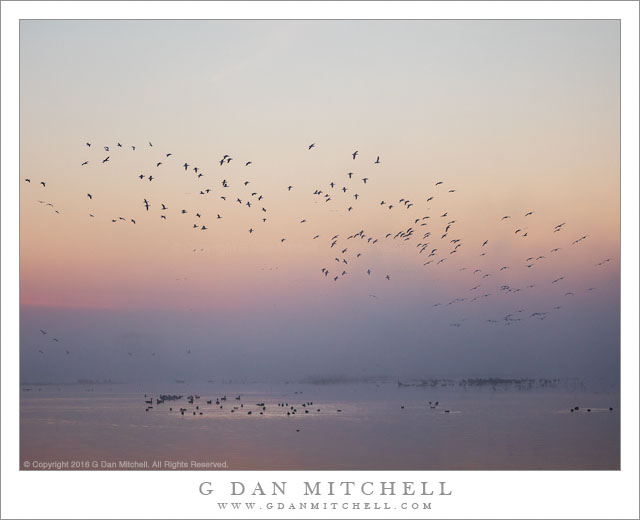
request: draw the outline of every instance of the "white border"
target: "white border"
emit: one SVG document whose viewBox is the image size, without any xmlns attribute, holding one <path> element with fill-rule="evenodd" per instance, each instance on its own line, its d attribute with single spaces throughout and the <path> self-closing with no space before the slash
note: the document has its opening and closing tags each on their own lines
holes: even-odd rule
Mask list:
<svg viewBox="0 0 640 520">
<path fill-rule="evenodd" d="M 557 2 L 217 2 L 2 2 L 2 154 L 1 158 L 2 236 L 2 409 L 2 518 L 124 518 L 143 517 L 168 518 L 206 518 L 234 515 L 214 507 L 219 498 L 202 497 L 196 489 L 203 480 L 212 481 L 214 489 L 227 489 L 229 480 L 256 481 L 287 480 L 291 488 L 305 480 L 339 481 L 346 480 L 446 480 L 455 495 L 432 498 L 433 510 L 406 517 L 471 518 L 638 518 L 638 105 L 638 2 L 585 2 Z M 134 473 L 58 473 L 18 471 L 18 275 L 18 170 L 19 166 L 18 131 L 19 54 L 18 23 L 20 18 L 247 18 L 248 13 L 253 18 L 601 18 L 622 19 L 621 135 L 622 153 L 622 443 L 622 470 L 618 472 L 323 472 Z M 328 517 L 378 518 L 403 516 L 402 511 L 321 511 L 313 515 L 299 511 L 263 510 L 255 512 L 263 518 Z M 234 517 L 248 517 L 247 510 L 236 513 Z M 382 502 L 384 496 L 369 500 Z"/>
</svg>

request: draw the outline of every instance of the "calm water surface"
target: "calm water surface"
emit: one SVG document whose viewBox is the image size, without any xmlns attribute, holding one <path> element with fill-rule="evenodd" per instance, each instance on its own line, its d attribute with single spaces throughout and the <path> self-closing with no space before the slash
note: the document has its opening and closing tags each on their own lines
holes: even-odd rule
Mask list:
<svg viewBox="0 0 640 520">
<path fill-rule="evenodd" d="M 261 384 L 171 384 L 160 387 L 113 385 L 24 386 L 21 393 L 20 464 L 32 461 L 110 461 L 170 461 L 225 462 L 229 470 L 544 470 L 619 470 L 620 460 L 619 394 L 579 390 L 539 389 L 532 390 L 448 387 L 444 388 L 400 387 L 395 384 L 363 384 L 325 385 Z M 146 412 L 144 394 L 155 397 L 162 393 L 185 395 L 183 399 L 157 405 L 154 398 L 153 409 Z M 190 393 L 201 396 L 191 406 L 185 399 Z M 297 409 L 296 415 L 285 415 L 292 405 Z M 228 396 L 220 405 L 215 405 L 216 397 Z M 189 409 L 183 416 L 179 411 L 180 407 Z M 266 410 L 256 406 L 264 401 Z M 428 403 L 440 402 L 435 409 Z M 580 411 L 569 411 L 579 405 Z"/>
</svg>

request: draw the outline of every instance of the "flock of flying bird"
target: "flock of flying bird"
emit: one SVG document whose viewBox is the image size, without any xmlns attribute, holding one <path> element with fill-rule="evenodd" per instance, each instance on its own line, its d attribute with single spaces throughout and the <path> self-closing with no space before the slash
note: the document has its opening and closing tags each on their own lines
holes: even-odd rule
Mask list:
<svg viewBox="0 0 640 520">
<path fill-rule="evenodd" d="M 341 231 L 326 237 L 309 232 L 309 241 L 325 241 L 329 254 L 324 265 L 319 266 L 320 275 L 332 282 L 340 282 L 357 269 L 364 277 L 377 277 L 390 283 L 392 275 L 369 266 L 365 268 L 357 266 L 369 248 L 392 243 L 413 244 L 423 266 L 432 268 L 449 261 L 462 250 L 475 250 L 473 254 L 483 258 L 490 247 L 490 239 L 480 239 L 475 247 L 455 234 L 460 222 L 447 211 L 431 213 L 434 199 L 455 196 L 456 189 L 445 186 L 445 181 L 437 180 L 433 185 L 433 194 L 380 200 L 376 205 L 382 210 L 404 212 L 408 225 L 380 235 L 370 234 L 360 227 L 348 232 Z M 186 227 L 198 232 L 212 231 L 212 222 L 224 221 L 224 204 L 235 204 L 252 212 L 253 223 L 245 231 L 250 235 L 256 233 L 260 226 L 269 222 L 270 214 L 265 195 L 255 188 L 253 180 L 239 179 L 236 171 L 227 171 L 235 158 L 228 154 L 221 155 L 214 170 L 209 172 L 186 161 L 176 161 L 172 152 L 157 152 L 150 141 L 146 146 L 154 152 L 154 158 L 148 169 L 155 173 L 138 173 L 131 175 L 131 182 L 157 183 L 167 175 L 176 175 L 179 170 L 201 183 L 197 190 L 200 197 L 215 196 L 219 204 L 207 201 L 204 205 L 212 211 L 174 206 L 165 200 L 155 200 L 150 196 L 141 197 L 139 209 L 146 214 L 164 220 L 175 217 L 184 219 Z M 367 197 L 369 188 L 376 179 L 376 172 L 358 175 L 352 171 L 316 187 L 311 195 L 326 208 L 340 203 L 346 215 L 355 212 L 360 201 Z M 434 303 L 433 307 L 458 305 L 464 303 L 471 303 L 500 295 L 512 294 L 534 288 L 535 284 L 516 287 L 497 281 L 492 292 L 483 292 L 483 284 L 512 268 L 507 265 L 497 265 L 490 273 L 470 266 L 458 268 L 460 272 L 467 271 L 476 281 L 467 294 L 448 301 Z M 83 169 L 97 162 L 98 168 L 110 168 L 112 155 L 124 153 L 125 148 L 135 153 L 138 148 L 134 145 L 124 146 L 118 142 L 114 145 L 103 146 L 104 153 L 96 160 L 90 158 L 79 163 Z M 485 320 L 490 324 L 512 325 L 527 319 L 545 320 L 552 311 L 535 311 L 529 314 L 523 309 L 517 309 L 503 317 Z M 528 221 L 537 217 L 533 210 L 522 211 L 521 216 L 505 215 L 498 220 L 504 225 L 517 220 L 520 224 L 506 232 L 525 240 L 529 235 Z M 525 258 L 522 268 L 532 269 L 541 261 L 559 253 L 563 247 L 556 247 Z M 137 218 L 113 215 L 105 217 L 113 223 L 124 222 L 135 226 Z M 355 167 L 365 160 L 356 149 L 351 155 L 351 161 Z M 573 247 L 588 239 L 590 235 L 583 235 L 567 243 L 567 247 Z M 280 189 L 289 197 L 297 192 L 294 185 L 287 184 Z M 562 222 L 547 231 L 551 234 L 561 233 L 567 224 Z M 244 159 L 240 164 L 243 171 L 251 172 L 253 161 Z M 382 163 L 379 155 L 367 162 L 375 168 Z M 98 194 L 87 192 L 86 197 L 89 208 Z M 47 192 L 47 180 L 39 180 L 40 192 Z M 47 205 L 60 214 L 52 202 L 38 199 L 38 203 Z M 549 281 L 553 285 L 562 283 L 566 274 Z M 607 258 L 595 265 L 600 268 L 613 259 Z M 296 221 L 300 225 L 310 225 L 306 217 Z M 306 146 L 309 153 L 316 149 L 316 142 Z M 88 217 L 95 220 L 96 214 L 89 209 Z M 282 235 L 278 240 L 282 245 L 288 238 Z M 86 150 L 97 149 L 87 141 Z M 450 326 L 459 328 L 462 322 L 456 321 Z M 574 296 L 573 291 L 566 291 L 565 296 Z M 557 304 L 553 312 L 563 307 Z M 33 186 L 29 177 L 25 181 Z M 373 299 L 379 296 L 370 294 Z"/>
</svg>

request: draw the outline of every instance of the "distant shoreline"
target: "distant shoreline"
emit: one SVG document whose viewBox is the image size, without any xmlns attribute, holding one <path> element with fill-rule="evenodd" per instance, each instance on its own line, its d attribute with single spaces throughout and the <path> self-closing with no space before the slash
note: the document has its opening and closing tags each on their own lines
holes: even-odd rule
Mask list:
<svg viewBox="0 0 640 520">
<path fill-rule="evenodd" d="M 100 381 L 84 380 L 80 380 L 75 382 L 21 382 L 19 386 L 80 386 L 117 385 L 128 384 L 124 382 L 110 381 Z"/>
<path fill-rule="evenodd" d="M 218 383 L 224 385 L 280 384 L 289 385 L 313 385 L 324 386 L 361 384 L 392 385 L 399 387 L 499 387 L 513 386 L 534 388 L 544 387 L 551 388 L 567 385 L 584 387 L 584 380 L 577 378 L 524 378 L 490 377 L 455 378 L 408 378 L 404 379 L 390 376 L 366 377 L 362 378 L 345 376 L 314 376 L 295 381 L 241 381 L 225 380 Z M 20 386 L 24 387 L 49 386 L 102 386 L 136 384 L 138 382 L 127 382 L 121 381 L 80 379 L 74 382 L 21 382 Z M 188 382 L 181 380 L 173 380 L 170 384 L 205 384 L 201 381 Z M 208 384 L 215 383 L 209 379 Z"/>
</svg>

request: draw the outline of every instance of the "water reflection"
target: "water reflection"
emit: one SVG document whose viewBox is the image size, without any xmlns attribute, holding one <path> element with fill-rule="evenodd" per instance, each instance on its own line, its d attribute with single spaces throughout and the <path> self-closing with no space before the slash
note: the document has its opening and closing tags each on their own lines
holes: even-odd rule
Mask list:
<svg viewBox="0 0 640 520">
<path fill-rule="evenodd" d="M 197 386 L 174 384 L 153 388 L 122 385 L 24 386 L 21 405 L 21 462 L 83 459 L 102 461 L 169 461 L 226 462 L 227 469 L 244 470 L 474 470 L 574 470 L 619 469 L 620 445 L 619 394 L 562 388 L 507 389 L 500 391 L 481 386 L 400 386 L 396 384 L 204 384 Z M 159 398 L 163 394 L 184 396 L 174 400 Z"/>
</svg>

